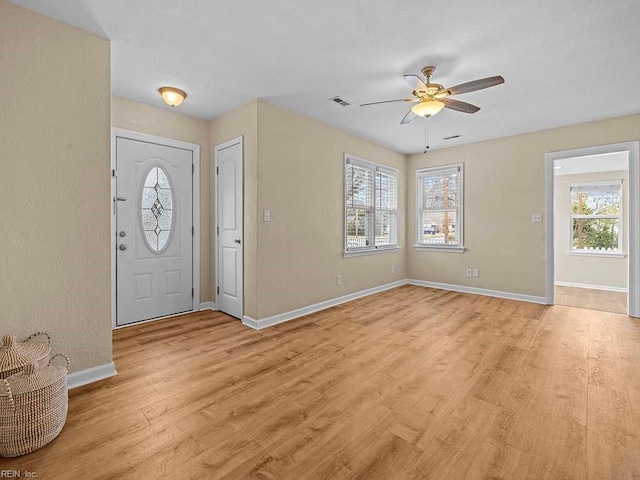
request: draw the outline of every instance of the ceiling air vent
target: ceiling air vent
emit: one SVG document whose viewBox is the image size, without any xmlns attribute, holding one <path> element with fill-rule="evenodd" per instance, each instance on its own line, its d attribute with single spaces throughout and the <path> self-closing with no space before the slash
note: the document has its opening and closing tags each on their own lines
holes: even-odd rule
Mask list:
<svg viewBox="0 0 640 480">
<path fill-rule="evenodd" d="M 350 106 L 350 103 L 338 96 L 328 99 L 331 101 L 344 107 Z"/>
<path fill-rule="evenodd" d="M 460 138 L 463 136 L 460 134 L 455 134 L 457 135 L 447 136 L 449 137 L 444 137 L 443 140 L 450 140 L 458 138 Z"/>
</svg>

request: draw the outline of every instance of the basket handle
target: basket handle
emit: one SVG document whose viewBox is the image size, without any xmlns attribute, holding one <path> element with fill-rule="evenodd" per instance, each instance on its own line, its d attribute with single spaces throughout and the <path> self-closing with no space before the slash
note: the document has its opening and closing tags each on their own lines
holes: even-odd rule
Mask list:
<svg viewBox="0 0 640 480">
<path fill-rule="evenodd" d="M 54 355 L 53 355 L 50 360 L 48 364 L 48 365 L 52 365 L 53 360 L 58 357 L 63 357 L 66 361 L 66 367 L 67 371 L 69 371 L 71 367 L 71 363 L 70 359 L 66 354 L 62 353 L 58 353 Z"/>
<path fill-rule="evenodd" d="M 25 339 L 25 342 L 29 342 L 30 341 L 34 338 L 40 335 L 43 335 L 47 337 L 47 346 L 50 346 L 51 344 L 51 336 L 46 332 L 36 332 Z"/>
<path fill-rule="evenodd" d="M 2 379 L 3 384 L 5 387 L 7 394 L 11 411 L 15 412 L 16 408 L 15 409 L 15 404 L 11 389 L 9 384 L 6 379 Z"/>
</svg>

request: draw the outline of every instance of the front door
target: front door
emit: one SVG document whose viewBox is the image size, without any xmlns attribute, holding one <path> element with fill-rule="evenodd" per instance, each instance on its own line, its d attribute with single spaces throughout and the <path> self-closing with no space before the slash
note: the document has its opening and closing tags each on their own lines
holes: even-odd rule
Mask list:
<svg viewBox="0 0 640 480">
<path fill-rule="evenodd" d="M 243 314 L 243 161 L 243 149 L 242 136 L 216 147 L 217 197 L 217 232 L 218 244 L 217 251 L 218 307 L 220 311 L 241 319 Z"/>
<path fill-rule="evenodd" d="M 193 242 L 192 193 L 193 151 L 119 137 L 116 140 L 116 302 L 116 324 L 121 325 L 192 310 L 193 306 Z"/>
</svg>

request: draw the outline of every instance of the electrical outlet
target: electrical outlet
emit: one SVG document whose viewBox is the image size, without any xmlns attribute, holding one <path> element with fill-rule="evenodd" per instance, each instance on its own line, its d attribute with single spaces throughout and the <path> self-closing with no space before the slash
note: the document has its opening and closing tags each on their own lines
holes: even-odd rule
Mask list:
<svg viewBox="0 0 640 480">
<path fill-rule="evenodd" d="M 542 221 L 542 214 L 538 213 L 536 214 L 532 214 L 532 223 L 541 223 Z"/>
<path fill-rule="evenodd" d="M 472 276 L 472 270 L 473 269 L 470 268 L 466 269 L 466 276 L 467 278 L 471 278 Z"/>
<path fill-rule="evenodd" d="M 473 278 L 479 278 L 479 269 L 475 268 L 473 270 Z"/>
<path fill-rule="evenodd" d="M 341 275 L 337 275 L 336 278 L 336 285 L 340 286 L 341 284 Z"/>
<path fill-rule="evenodd" d="M 392 265 L 391 268 L 391 274 L 395 274 L 395 265 Z"/>
</svg>

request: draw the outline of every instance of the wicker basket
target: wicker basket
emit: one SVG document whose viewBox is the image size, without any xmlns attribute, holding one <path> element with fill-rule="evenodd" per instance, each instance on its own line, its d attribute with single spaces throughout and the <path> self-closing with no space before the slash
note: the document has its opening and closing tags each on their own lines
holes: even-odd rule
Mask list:
<svg viewBox="0 0 640 480">
<path fill-rule="evenodd" d="M 3 344 L 0 348 L 0 379 L 6 378 L 21 371 L 27 364 L 34 363 L 40 367 L 47 366 L 51 349 L 49 345 L 38 343 L 29 343 L 29 340 L 39 335 L 46 335 L 50 339 L 47 334 L 39 332 L 31 336 L 24 342 L 17 341 L 16 337 L 12 335 L 7 335 L 3 337 Z"/>
<path fill-rule="evenodd" d="M 52 441 L 61 431 L 66 420 L 68 408 L 68 397 L 66 377 L 67 371 L 64 367 L 56 366 L 40 367 L 32 362 L 23 371 L 0 381 L 0 457 L 14 457 L 27 454 L 40 448 Z"/>
</svg>

